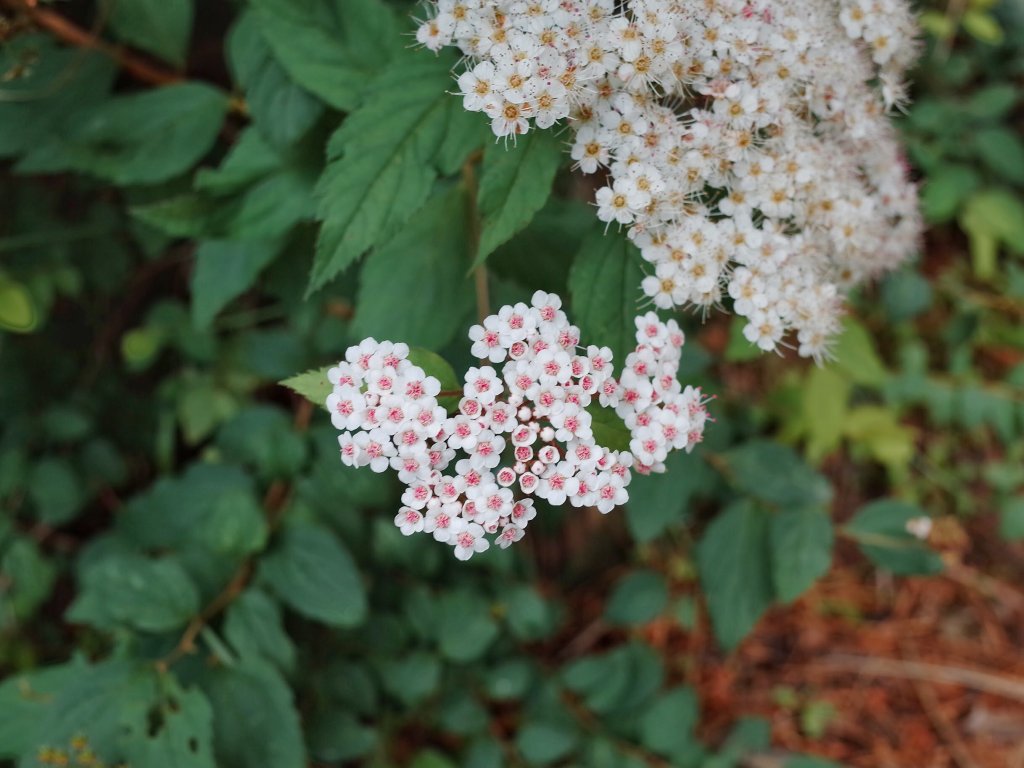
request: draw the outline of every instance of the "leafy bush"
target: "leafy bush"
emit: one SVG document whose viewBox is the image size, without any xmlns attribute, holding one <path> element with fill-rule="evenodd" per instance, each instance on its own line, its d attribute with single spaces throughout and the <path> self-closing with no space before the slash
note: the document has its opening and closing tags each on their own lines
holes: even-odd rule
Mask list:
<svg viewBox="0 0 1024 768">
<path fill-rule="evenodd" d="M 677 315 L 689 337 L 679 376 L 719 395 L 705 443 L 668 459 L 666 474 L 636 477 L 620 514 L 545 507 L 522 546 L 460 563 L 422 537 L 404 538 L 392 522 L 402 490 L 394 478 L 341 466 L 328 415 L 276 382 L 333 361 L 366 336 L 394 339 L 439 354 L 460 372 L 475 364 L 462 335 L 486 306 L 527 301 L 536 289 L 563 295 L 582 331 L 624 358 L 632 343 L 643 265 L 633 244 L 597 222 L 554 134 L 535 132 L 506 147 L 450 94 L 455 54 L 408 50 L 411 4 L 378 0 L 253 0 L 227 10 L 176 0 L 101 3 L 99 11 L 3 1 L 13 12 L 1 25 L 0 155 L 6 162 L 0 219 L 0 505 L 0 758 L 16 765 L 250 766 L 342 765 L 491 768 L 505 765 L 730 766 L 770 742 L 765 720 L 740 720 L 722 744 L 698 739 L 699 701 L 682 668 L 651 644 L 645 629 L 660 622 L 684 632 L 707 620 L 724 651 L 737 647 L 771 606 L 798 600 L 830 566 L 837 536 L 855 542 L 870 563 L 898 574 L 936 574 L 947 561 L 921 537 L 921 519 L 970 507 L 966 481 L 936 488 L 927 467 L 948 462 L 954 428 L 1010 446 L 1003 463 L 976 467 L 997 495 L 1007 536 L 1024 536 L 1020 499 L 1024 366 L 975 367 L 976 357 L 1021 346 L 1021 189 L 1016 23 L 1006 9 L 1001 45 L 976 16 L 962 22 L 982 43 L 932 42 L 921 80 L 926 91 L 905 121 L 910 154 L 925 176 L 925 213 L 936 223 L 959 221 L 970 240 L 974 278 L 958 268 L 938 276 L 910 266 L 856 298 L 828 366 L 753 357 L 740 323 Z M 860 471 L 838 498 L 822 462 L 839 454 Z M 822 759 L 793 757 L 791 768 L 831 765 Z M 921 432 L 934 428 L 942 437 L 922 447 Z"/>
</svg>

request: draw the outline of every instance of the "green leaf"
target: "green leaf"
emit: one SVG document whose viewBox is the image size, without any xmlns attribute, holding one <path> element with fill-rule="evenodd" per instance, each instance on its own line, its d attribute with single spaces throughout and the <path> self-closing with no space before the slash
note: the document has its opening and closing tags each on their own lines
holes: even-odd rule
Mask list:
<svg viewBox="0 0 1024 768">
<path fill-rule="evenodd" d="M 835 359 L 834 365 L 846 375 L 853 383 L 871 387 L 879 387 L 885 383 L 888 373 L 876 350 L 874 343 L 864 326 L 852 318 L 847 318 L 844 322 L 844 329 L 837 339 L 833 352 Z"/>
<path fill-rule="evenodd" d="M 527 721 L 519 731 L 515 740 L 516 746 L 525 761 L 529 764 L 535 766 L 547 765 L 566 757 L 575 750 L 579 742 L 579 735 L 576 729 L 567 724 L 545 721 Z"/>
<path fill-rule="evenodd" d="M 126 625 L 148 632 L 167 632 L 184 626 L 199 609 L 199 595 L 193 582 L 179 563 L 169 558 L 153 559 L 130 553 L 111 553 L 86 565 L 82 573 L 80 592 L 66 614 L 68 621 L 88 624 L 103 630 L 109 630 L 116 624 Z"/>
<path fill-rule="evenodd" d="M 422 701 L 436 691 L 441 679 L 441 664 L 436 656 L 423 652 L 411 652 L 396 658 L 389 657 L 381 661 L 379 668 L 382 683 L 385 690 L 399 701 L 410 707 Z"/>
<path fill-rule="evenodd" d="M 241 410 L 221 430 L 218 436 L 218 445 L 226 455 L 238 461 L 254 465 L 263 477 L 274 479 L 291 477 L 298 473 L 305 461 L 307 453 L 305 440 L 294 430 L 290 417 L 282 409 L 261 405 L 252 405 Z"/>
<path fill-rule="evenodd" d="M 464 325 L 464 321 L 472 311 L 474 294 L 465 275 L 469 257 L 466 251 L 466 193 L 462 188 L 453 186 L 431 198 L 397 235 L 371 253 L 362 269 L 355 317 L 352 324 L 353 336 L 389 339 L 432 348 L 444 347 Z"/>
<path fill-rule="evenodd" d="M 28 619 L 49 596 L 57 575 L 57 569 L 54 563 L 42 554 L 34 541 L 28 538 L 18 537 L 7 545 L 0 557 L 0 581 L 5 585 L 0 592 L 0 613 L 3 617 L 1 623 L 13 623 Z"/>
<path fill-rule="evenodd" d="M 452 110 L 461 107 L 446 91 L 451 87 L 449 59 L 401 55 L 381 75 L 369 100 L 345 120 L 328 144 L 328 164 L 316 189 L 320 199 L 319 218 L 323 221 L 310 281 L 310 291 L 320 288 L 371 248 L 393 236 L 427 199 L 437 173 L 432 163 L 443 143 Z"/>
<path fill-rule="evenodd" d="M 112 658 L 94 665 L 73 664 L 75 674 L 69 674 L 52 700 L 45 705 L 38 724 L 37 744 L 25 752 L 21 766 L 36 765 L 36 751 L 43 746 L 65 748 L 75 736 L 84 736 L 97 759 L 112 764 L 120 762 L 164 768 L 213 768 L 211 708 L 201 691 L 183 688 L 169 675 L 157 672 L 151 664 L 119 658 Z"/>
<path fill-rule="evenodd" d="M 933 293 L 930 282 L 917 271 L 906 267 L 887 276 L 882 285 L 882 298 L 886 313 L 893 322 L 902 322 L 913 319 L 927 310 L 932 305 Z"/>
<path fill-rule="evenodd" d="M 680 760 L 698 746 L 694 732 L 698 718 L 698 702 L 694 690 L 688 686 L 675 688 L 660 695 L 651 706 L 644 712 L 639 721 L 640 742 L 649 749 L 670 759 Z"/>
<path fill-rule="evenodd" d="M 324 712 L 317 713 L 308 728 L 306 735 L 310 750 L 313 756 L 321 760 L 333 763 L 344 762 L 369 755 L 378 744 L 377 732 L 371 727 L 364 725 L 350 712 L 333 708 Z"/>
<path fill-rule="evenodd" d="M 968 9 L 960 20 L 964 28 L 971 36 L 984 43 L 991 45 L 998 45 L 1004 40 L 1005 34 L 997 19 L 990 14 L 978 9 Z"/>
<path fill-rule="evenodd" d="M 512 149 L 500 142 L 492 142 L 485 150 L 481 170 L 478 203 L 482 224 L 479 248 L 473 265 L 481 265 L 493 251 L 527 225 L 548 200 L 555 175 L 561 162 L 562 154 L 561 142 L 553 131 L 536 130 L 519 137 Z"/>
<path fill-rule="evenodd" d="M 624 451 L 629 449 L 631 435 L 622 418 L 611 407 L 603 407 L 595 399 L 586 409 L 592 420 L 591 425 L 595 441 L 601 446 L 609 450 Z"/>
<path fill-rule="evenodd" d="M 467 662 L 479 659 L 499 634 L 498 626 L 491 613 L 491 607 L 487 600 L 477 593 L 466 590 L 460 590 L 442 596 L 437 607 L 437 623 L 439 648 L 443 657 L 458 662 Z"/>
<path fill-rule="evenodd" d="M 412 347 L 409 352 L 408 361 L 421 368 L 427 376 L 432 376 L 438 380 L 442 391 L 462 391 L 462 385 L 450 363 L 439 355 L 429 350 L 417 347 Z M 459 395 L 444 397 L 438 397 L 438 403 L 447 410 L 452 411 L 456 409 L 461 398 Z"/>
<path fill-rule="evenodd" d="M 285 672 L 294 669 L 296 657 L 295 647 L 284 629 L 281 611 L 277 603 L 259 589 L 251 588 L 245 591 L 228 607 L 223 628 L 225 638 L 242 658 L 254 657 L 266 659 Z"/>
<path fill-rule="evenodd" d="M 534 641 L 550 636 L 556 627 L 556 618 L 550 605 L 534 588 L 523 585 L 502 592 L 505 619 L 513 636 L 522 641 Z"/>
<path fill-rule="evenodd" d="M 12 78 L 3 85 L 4 99 L 0 100 L 0 157 L 15 157 L 49 145 L 66 126 L 69 120 L 78 120 L 78 113 L 89 110 L 97 103 L 107 98 L 117 70 L 113 60 L 104 54 L 79 48 L 57 46 L 53 38 L 43 34 L 20 34 L 6 41 L 0 52 L 0 71 L 11 72 L 20 71 L 21 76 Z M 27 69 L 23 66 L 26 61 L 33 62 Z"/>
<path fill-rule="evenodd" d="M 981 177 L 971 166 L 955 163 L 941 163 L 929 174 L 921 193 L 922 211 L 929 222 L 944 222 L 952 219 L 961 205 L 981 183 Z"/>
<path fill-rule="evenodd" d="M 261 765 L 277 768 L 305 768 L 306 757 L 298 713 L 293 702 L 291 690 L 278 672 L 267 663 L 251 658 L 244 658 L 232 667 L 209 670 L 202 678 L 202 683 L 213 709 L 215 726 L 215 747 L 218 765 L 222 768 L 250 768 Z"/>
<path fill-rule="evenodd" d="M 196 264 L 191 280 L 193 321 L 198 328 L 205 328 L 209 326 L 218 312 L 232 300 L 252 287 L 260 273 L 281 252 L 281 242 L 270 240 L 239 242 L 211 240 L 201 243 L 196 252 Z"/>
<path fill-rule="evenodd" d="M 689 454 L 683 451 L 673 451 L 666 460 L 666 473 L 633 476 L 629 487 L 629 500 L 627 504 L 627 524 L 634 539 L 639 542 L 650 542 L 675 523 L 685 522 L 689 515 L 689 505 L 694 496 L 708 493 L 715 487 L 716 475 L 699 453 Z"/>
<path fill-rule="evenodd" d="M 794 601 L 819 578 L 826 573 L 831 564 L 834 536 L 831 522 L 825 510 L 813 507 L 784 510 L 771 518 L 770 534 L 772 557 L 772 580 L 777 598 L 786 603 Z"/>
<path fill-rule="evenodd" d="M 328 368 L 314 369 L 295 375 L 278 383 L 283 386 L 287 387 L 308 400 L 321 407 L 326 408 L 327 397 L 333 392 L 333 386 L 327 378 L 329 367 Z"/>
<path fill-rule="evenodd" d="M 28 481 L 28 495 L 35 508 L 35 516 L 42 522 L 59 525 L 69 522 L 77 516 L 86 500 L 81 481 L 71 464 L 67 460 L 59 458 L 44 458 L 33 465 Z"/>
<path fill-rule="evenodd" d="M 124 747 L 124 758 L 128 764 L 158 768 L 215 768 L 213 753 L 213 713 L 210 705 L 202 691 L 196 689 L 182 690 L 169 679 L 165 684 L 167 694 L 145 712 L 148 721 L 144 729 L 132 729 Z"/>
<path fill-rule="evenodd" d="M 136 94 L 113 97 L 78 116 L 59 142 L 47 144 L 38 152 L 27 155 L 16 167 L 20 172 L 33 173 L 71 170 L 94 175 L 119 185 L 150 184 L 167 180 L 186 171 L 205 155 L 216 139 L 228 106 L 228 99 L 224 93 L 205 84 L 190 82 L 165 86 Z"/>
<path fill-rule="evenodd" d="M 943 571 L 943 564 L 939 555 L 907 531 L 907 522 L 913 519 L 927 516 L 923 509 L 913 504 L 893 499 L 882 499 L 861 507 L 845 528 L 846 533 L 856 540 L 862 551 L 876 565 L 899 575 L 929 575 Z"/>
<path fill-rule="evenodd" d="M 605 607 L 604 616 L 610 623 L 624 625 L 643 624 L 653 620 L 665 610 L 668 600 L 668 588 L 663 576 L 655 571 L 641 569 L 633 571 L 617 583 Z"/>
<path fill-rule="evenodd" d="M 251 4 L 262 32 L 277 58 L 293 80 L 332 106 L 349 112 L 357 107 L 363 94 L 382 68 L 403 43 L 394 15 L 381 0 L 254 0 Z M 375 83 L 374 91 L 387 88 Z"/>
<path fill-rule="evenodd" d="M 257 129 L 273 145 L 283 147 L 293 144 L 308 132 L 324 112 L 323 104 L 292 80 L 273 56 L 254 13 L 246 12 L 239 17 L 228 36 L 227 43 L 228 61 L 235 79 L 245 91 L 247 107 Z"/>
<path fill-rule="evenodd" d="M 602 227 L 594 227 L 583 243 L 573 265 L 569 280 L 573 316 L 582 333 L 582 343 L 610 347 L 617 365 L 622 366 L 628 353 L 636 347 L 636 328 L 634 320 L 638 313 L 641 297 L 640 284 L 644 275 L 638 249 L 622 234 L 605 234 Z"/>
<path fill-rule="evenodd" d="M 1003 539 L 1007 541 L 1016 541 L 1024 539 L 1024 496 L 1014 496 L 1003 500 L 999 508 L 999 531 Z"/>
<path fill-rule="evenodd" d="M 132 45 L 143 49 L 179 67 L 184 65 L 188 48 L 193 19 L 193 0 L 107 0 L 104 4 L 109 7 L 109 20 L 111 28 L 117 37 Z"/>
<path fill-rule="evenodd" d="M 35 670 L 10 674 L 0 685 L 0 710 L 5 714 L 0 720 L 0 758 L 13 760 L 22 754 L 31 753 L 44 735 L 40 731 L 43 718 L 59 692 L 71 681 L 81 675 L 85 666 L 78 658 L 66 664 L 41 668 Z"/>
<path fill-rule="evenodd" d="M 975 274 L 979 279 L 990 280 L 996 276 L 998 253 L 1001 243 L 1017 254 L 1024 254 L 1024 203 L 1011 191 L 1000 188 L 989 188 L 976 193 L 968 200 L 959 220 L 962 229 L 968 234 Z"/>
<path fill-rule="evenodd" d="M 1012 83 L 1000 82 L 983 87 L 971 93 L 966 105 L 966 111 L 974 118 L 980 120 L 998 120 L 1004 117 L 1013 109 L 1020 97 L 1017 89 Z"/>
<path fill-rule="evenodd" d="M 770 516 L 749 501 L 741 501 L 732 505 L 711 523 L 697 547 L 697 561 L 702 587 L 707 600 L 715 635 L 725 648 L 731 650 L 746 636 L 773 600 L 771 559 L 769 554 Z"/>
<path fill-rule="evenodd" d="M 842 768 L 841 764 L 816 756 L 798 756 L 788 759 L 783 768 Z"/>
<path fill-rule="evenodd" d="M 815 367 L 810 371 L 805 384 L 802 397 L 802 419 L 807 438 L 806 452 L 809 459 L 814 462 L 818 462 L 838 447 L 841 441 L 845 415 L 847 411 L 851 385 L 844 376 L 833 368 Z"/>
<path fill-rule="evenodd" d="M 308 523 L 297 523 L 285 529 L 280 546 L 263 559 L 260 570 L 261 579 L 292 608 L 303 615 L 336 627 L 351 627 L 363 622 L 367 612 L 366 595 L 359 572 L 350 554 L 328 528 Z"/>
<path fill-rule="evenodd" d="M 723 455 L 730 479 L 737 488 L 753 497 L 784 508 L 827 503 L 831 498 L 832 492 L 827 479 L 812 469 L 789 447 L 767 440 L 754 440 L 730 451 Z"/>
<path fill-rule="evenodd" d="M 22 333 L 30 332 L 35 329 L 38 319 L 36 307 L 31 295 L 24 285 L 0 274 L 0 330 Z"/>
<path fill-rule="evenodd" d="M 991 171 L 1011 182 L 1024 185 L 1024 144 L 1017 133 L 1005 127 L 994 127 L 979 130 L 971 136 L 976 152 L 983 162 Z"/>
</svg>

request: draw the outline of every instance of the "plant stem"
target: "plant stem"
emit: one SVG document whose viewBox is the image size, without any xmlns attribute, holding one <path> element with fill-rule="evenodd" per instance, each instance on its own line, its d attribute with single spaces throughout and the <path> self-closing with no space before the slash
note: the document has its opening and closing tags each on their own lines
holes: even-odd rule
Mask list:
<svg viewBox="0 0 1024 768">
<path fill-rule="evenodd" d="M 475 165 L 482 157 L 482 152 L 476 151 L 469 156 L 462 166 L 462 179 L 466 194 L 467 216 L 467 248 L 472 263 L 476 262 L 478 256 L 481 228 L 477 199 L 478 186 Z M 490 313 L 489 284 L 486 265 L 482 263 L 473 270 L 478 318 L 481 323 Z"/>
</svg>

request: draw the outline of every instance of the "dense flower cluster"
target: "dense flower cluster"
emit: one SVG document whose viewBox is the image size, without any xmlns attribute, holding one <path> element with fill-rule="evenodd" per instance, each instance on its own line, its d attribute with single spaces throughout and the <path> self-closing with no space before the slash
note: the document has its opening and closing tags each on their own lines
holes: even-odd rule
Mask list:
<svg viewBox="0 0 1024 768">
<path fill-rule="evenodd" d="M 701 390 L 680 385 L 676 377 L 684 336 L 674 321 L 663 323 L 652 313 L 637 319 L 637 344 L 618 380 L 614 377 L 610 349 L 580 346 L 580 331 L 568 322 L 557 296 L 537 291 L 530 304 L 506 306 L 469 331 L 474 356 L 495 364 L 469 368 L 455 415 L 449 415 L 439 404 L 440 382 L 409 361 L 407 345 L 369 339 L 346 351 L 346 360 L 328 371 L 333 390 L 326 401 L 335 426 L 342 431 L 339 440 L 343 464 L 382 472 L 393 468 L 406 487 L 395 522 L 406 536 L 422 531 L 454 547 L 456 557 L 463 560 L 489 547 L 488 534 L 503 548 L 519 540 L 535 515 L 534 496 L 551 504 L 595 507 L 604 513 L 625 502 L 632 472 L 661 472 L 669 449 L 690 449 L 701 440 L 707 416 Z M 595 440 L 591 405 L 613 408 L 631 432 L 630 452 L 605 449 Z"/>
<path fill-rule="evenodd" d="M 466 110 L 485 112 L 497 136 L 513 136 L 566 119 L 575 132 L 570 153 L 581 171 L 607 173 L 607 184 L 596 192 L 598 218 L 626 226 L 652 271 L 642 289 L 657 307 L 696 306 L 705 311 L 730 295 L 735 311 L 749 320 L 744 335 L 764 350 L 774 349 L 793 330 L 801 355 L 821 357 L 837 327 L 845 288 L 897 265 L 914 250 L 921 228 L 916 198 L 885 110 L 905 100 L 901 77 L 916 53 L 914 20 L 905 0 L 628 0 L 432 0 L 430 17 L 418 29 L 418 40 L 432 50 L 453 43 L 469 62 L 457 81 Z"/>
</svg>

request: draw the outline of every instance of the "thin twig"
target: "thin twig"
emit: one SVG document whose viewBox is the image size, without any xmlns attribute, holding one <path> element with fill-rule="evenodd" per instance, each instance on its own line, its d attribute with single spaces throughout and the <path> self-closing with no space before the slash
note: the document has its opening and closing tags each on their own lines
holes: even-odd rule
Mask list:
<svg viewBox="0 0 1024 768">
<path fill-rule="evenodd" d="M 72 46 L 96 50 L 113 59 L 119 67 L 136 79 L 154 85 L 165 85 L 183 81 L 183 75 L 154 65 L 121 46 L 110 44 L 91 32 L 83 29 L 56 12 L 39 7 L 25 0 L 0 0 L 0 6 L 14 12 L 23 14 L 30 18 L 34 24 L 64 42 Z"/>
<path fill-rule="evenodd" d="M 465 189 L 467 210 L 467 249 L 473 264 L 478 260 L 481 228 L 477 199 L 478 188 L 475 165 L 482 155 L 475 152 L 469 156 L 462 166 L 462 178 Z M 478 318 L 481 324 L 490 313 L 488 274 L 485 264 L 481 263 L 474 270 L 475 289 Z"/>
<path fill-rule="evenodd" d="M 920 662 L 851 654 L 831 654 L 817 663 L 826 668 L 851 672 L 864 676 L 878 676 L 962 686 L 1024 703 L 1024 680 L 1002 676 L 979 670 Z"/>
</svg>

